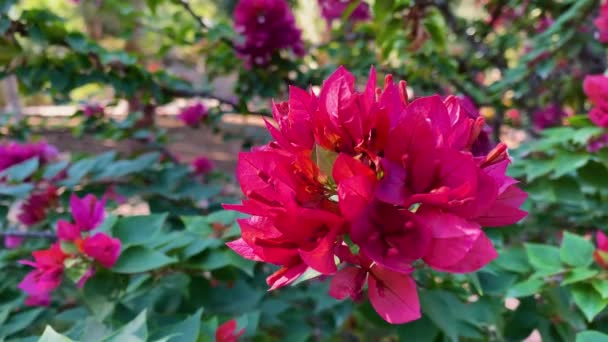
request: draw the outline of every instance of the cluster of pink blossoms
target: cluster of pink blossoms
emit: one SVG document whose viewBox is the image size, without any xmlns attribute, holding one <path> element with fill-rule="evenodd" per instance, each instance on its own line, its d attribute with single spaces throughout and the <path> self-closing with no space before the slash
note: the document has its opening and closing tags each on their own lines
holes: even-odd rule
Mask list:
<svg viewBox="0 0 608 342">
<path fill-rule="evenodd" d="M 319 95 L 291 86 L 288 102 L 273 104 L 273 114 L 278 126 L 266 124 L 275 141 L 239 156 L 237 175 L 246 198 L 241 205 L 224 206 L 253 216 L 239 220 L 242 237 L 227 244 L 236 252 L 248 259 L 276 264 L 282 267 L 266 279 L 270 288 L 275 289 L 290 284 L 310 268 L 324 275 L 332 276 L 330 294 L 337 299 L 361 299 L 366 281 L 370 301 L 380 316 L 390 323 L 404 323 L 421 317 L 415 281 L 411 276 L 414 262 L 421 260 L 434 270 L 457 273 L 476 271 L 498 256 L 492 244 L 481 228 L 509 225 L 517 222 L 527 214 L 519 208 L 527 196 L 505 172 L 510 161 L 505 144 L 499 144 L 488 153 L 476 156 L 471 151 L 484 125 L 483 117 L 471 118 L 464 112 L 459 99 L 451 96 L 443 100 L 439 96 L 421 97 L 409 103 L 405 81 L 396 85 L 388 74 L 383 88 L 378 88 L 373 68 L 363 93 L 355 90 L 355 77 L 341 66 L 324 82 Z"/>
<path fill-rule="evenodd" d="M 73 222 L 62 220 L 57 221 L 57 236 L 59 240 L 48 249 L 33 252 L 34 261 L 22 260 L 21 263 L 35 268 L 19 283 L 19 288 L 29 295 L 25 305 L 50 305 L 50 293 L 59 286 L 66 270 L 81 270 L 77 284 L 80 288 L 95 273 L 95 266 L 93 261 L 106 268 L 111 268 L 116 262 L 119 256 L 121 245 L 120 240 L 113 238 L 102 232 L 92 233 L 104 220 L 104 210 L 105 200 L 99 200 L 94 196 L 90 194 L 81 199 L 74 195 L 70 198 L 70 206 Z"/>
<path fill-rule="evenodd" d="M 184 108 L 178 116 L 178 118 L 185 124 L 191 127 L 198 127 L 201 122 L 208 116 L 208 110 L 204 104 L 200 102 L 197 102 Z"/>
<path fill-rule="evenodd" d="M 597 248 L 594 252 L 593 256 L 596 263 L 605 269 L 608 269 L 608 237 L 602 231 L 598 230 L 596 236 Z"/>
<path fill-rule="evenodd" d="M 598 40 L 602 43 L 608 43 L 608 1 L 603 0 L 599 12 L 599 16 L 593 21 L 598 31 Z"/>
<path fill-rule="evenodd" d="M 602 74 L 596 75 L 589 75 L 585 77 L 583 84 L 583 89 L 590 102 L 594 105 L 594 107 L 589 114 L 591 121 L 596 125 L 600 127 L 608 127 L 608 77 Z"/>
<path fill-rule="evenodd" d="M 43 165 L 51 161 L 57 157 L 59 153 L 55 147 L 44 142 L 30 143 L 9 142 L 0 146 L 0 171 L 4 170 L 33 158 L 38 158 L 39 163 Z M 37 224 L 45 218 L 47 210 L 54 205 L 57 199 L 57 188 L 51 185 L 43 184 L 32 195 L 21 204 L 17 218 L 26 227 Z M 21 237 L 7 236 L 4 241 L 6 248 L 15 248 L 22 244 L 23 239 Z M 0 182 L 5 181 L 0 178 Z"/>
<path fill-rule="evenodd" d="M 243 36 L 244 41 L 236 44 L 236 49 L 239 56 L 244 59 L 247 67 L 269 65 L 273 55 L 281 49 L 290 49 L 297 55 L 304 55 L 305 51 L 301 36 L 301 32 L 296 26 L 293 14 L 286 0 L 240 0 L 236 6 L 233 18 L 236 31 Z"/>
<path fill-rule="evenodd" d="M 589 100 L 594 106 L 590 112 L 589 117 L 592 122 L 599 127 L 608 128 L 608 77 L 602 74 L 596 75 L 589 75 L 585 77 L 583 84 L 583 89 Z M 594 153 L 607 146 L 608 146 L 608 134 L 603 134 L 598 137 L 592 138 L 588 143 L 588 151 Z"/>
<path fill-rule="evenodd" d="M 96 117 L 103 117 L 105 114 L 105 110 L 104 106 L 101 105 L 96 103 L 88 103 L 84 105 L 83 105 L 81 109 L 85 117 L 89 118 Z"/>
<path fill-rule="evenodd" d="M 321 15 L 329 25 L 332 21 L 341 19 L 344 13 L 356 0 L 318 0 L 318 3 L 321 10 Z M 351 13 L 348 19 L 353 22 L 369 20 L 371 16 L 369 5 L 365 1 L 360 1 L 356 7 Z"/>
<path fill-rule="evenodd" d="M 58 151 L 54 146 L 50 145 L 45 142 L 29 143 L 10 142 L 0 146 L 0 171 L 4 170 L 10 167 L 23 162 L 34 157 L 38 157 L 40 163 L 43 164 L 52 160 L 58 156 Z"/>
<path fill-rule="evenodd" d="M 552 104 L 544 108 L 538 110 L 533 113 L 532 118 L 533 127 L 539 131 L 550 127 L 560 126 L 562 123 L 562 119 L 568 115 L 559 105 Z"/>
<path fill-rule="evenodd" d="M 237 322 L 233 319 L 220 325 L 217 329 L 215 333 L 215 342 L 237 342 L 240 336 L 244 334 L 245 330 L 241 328 L 237 333 Z"/>
<path fill-rule="evenodd" d="M 212 171 L 215 167 L 213 161 L 208 158 L 204 156 L 201 156 L 196 158 L 191 162 L 191 166 L 195 174 L 199 175 L 203 175 L 207 174 Z"/>
</svg>

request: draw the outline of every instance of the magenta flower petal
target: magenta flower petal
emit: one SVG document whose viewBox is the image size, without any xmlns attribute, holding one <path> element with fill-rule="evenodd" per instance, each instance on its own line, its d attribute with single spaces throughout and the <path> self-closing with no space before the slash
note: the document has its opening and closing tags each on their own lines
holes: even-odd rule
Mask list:
<svg viewBox="0 0 608 342">
<path fill-rule="evenodd" d="M 315 247 L 311 250 L 299 249 L 299 254 L 304 263 L 310 267 L 323 274 L 334 274 L 337 270 L 334 258 L 334 250 L 336 235 L 335 231 L 328 234 L 317 242 Z"/>
<path fill-rule="evenodd" d="M 77 226 L 83 231 L 89 231 L 95 229 L 103 222 L 105 214 L 104 208 L 105 204 L 105 199 L 99 200 L 92 194 L 88 194 L 81 199 L 74 194 L 70 198 L 70 207 L 73 218 Z"/>
<path fill-rule="evenodd" d="M 339 300 L 342 300 L 349 297 L 354 300 L 359 299 L 368 273 L 364 269 L 353 267 L 345 267 L 333 276 L 330 284 L 329 295 Z"/>
<path fill-rule="evenodd" d="M 226 243 L 226 245 L 239 255 L 247 259 L 255 261 L 264 261 L 260 257 L 256 255 L 252 247 L 247 244 L 241 237 L 239 239 Z"/>
<path fill-rule="evenodd" d="M 378 266 L 374 266 L 368 279 L 368 293 L 370 301 L 375 310 L 383 319 L 392 324 L 400 324 L 415 320 L 421 317 L 419 300 L 414 280 L 408 275 L 394 272 Z"/>
<path fill-rule="evenodd" d="M 437 270 L 442 271 L 449 271 L 455 265 L 462 261 L 474 246 L 479 236 L 483 234 L 478 224 L 464 219 L 455 215 L 432 210 L 428 211 L 421 211 L 419 214 L 421 218 L 431 229 L 432 239 L 427 252 L 423 259 L 428 265 Z"/>
<path fill-rule="evenodd" d="M 478 271 L 497 257 L 499 257 L 490 239 L 482 232 L 477 239 L 470 250 L 465 254 L 463 258 L 456 263 L 445 268 L 443 270 L 455 273 L 466 273 Z"/>
<path fill-rule="evenodd" d="M 57 237 L 61 240 L 73 241 L 81 237 L 81 233 L 80 228 L 76 225 L 64 220 L 58 220 L 57 223 Z"/>
<path fill-rule="evenodd" d="M 299 278 L 309 267 L 303 263 L 299 263 L 291 266 L 285 266 L 280 269 L 268 277 L 267 278 L 267 283 L 270 287 L 269 290 L 273 290 L 290 284 Z"/>
<path fill-rule="evenodd" d="M 82 243 L 82 248 L 85 254 L 93 258 L 103 266 L 106 268 L 111 268 L 116 262 L 120 254 L 121 246 L 120 240 L 111 237 L 104 233 L 96 233 L 95 235 L 87 237 Z"/>
<path fill-rule="evenodd" d="M 356 176 L 342 181 L 338 188 L 339 207 L 342 214 L 347 220 L 354 220 L 360 216 L 369 204 L 373 195 L 375 185 L 369 177 L 363 176 Z"/>
</svg>

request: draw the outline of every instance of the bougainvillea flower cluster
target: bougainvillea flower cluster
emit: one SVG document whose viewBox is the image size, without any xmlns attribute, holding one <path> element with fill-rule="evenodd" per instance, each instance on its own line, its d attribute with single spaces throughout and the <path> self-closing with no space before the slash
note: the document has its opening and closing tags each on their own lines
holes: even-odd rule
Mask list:
<svg viewBox="0 0 608 342">
<path fill-rule="evenodd" d="M 193 170 L 195 174 L 200 175 L 204 175 L 210 172 L 214 169 L 215 166 L 212 160 L 204 156 L 201 156 L 194 159 L 191 164 Z"/>
<path fill-rule="evenodd" d="M 356 2 L 358 2 L 357 6 L 353 9 L 348 18 L 348 20 L 353 22 L 369 20 L 371 17 L 369 5 L 363 1 L 351 0 L 317 0 L 321 11 L 322 18 L 323 17 L 329 25 L 332 21 L 341 19 L 345 11 Z"/>
<path fill-rule="evenodd" d="M 10 167 L 23 162 L 34 157 L 38 157 L 40 163 L 43 164 L 55 158 L 58 154 L 58 150 L 53 146 L 44 142 L 28 143 L 10 142 L 0 146 L 0 171 L 4 170 Z"/>
<path fill-rule="evenodd" d="M 301 32 L 296 26 L 293 14 L 286 0 L 240 0 L 236 6 L 234 13 L 234 20 L 235 30 L 242 35 L 243 41 L 237 43 L 235 47 L 240 58 L 244 60 L 247 67 L 268 65 L 275 53 L 282 49 L 290 49 L 297 55 L 304 55 L 305 51 L 301 36 Z"/>
<path fill-rule="evenodd" d="M 593 256 L 595 261 L 599 265 L 603 268 L 608 269 L 608 237 L 602 231 L 598 230 L 596 234 L 597 249 L 594 252 Z"/>
<path fill-rule="evenodd" d="M 197 127 L 208 115 L 208 110 L 204 104 L 200 102 L 197 102 L 184 108 L 178 116 L 178 118 L 185 124 L 191 127 Z"/>
<path fill-rule="evenodd" d="M 273 114 L 277 125 L 266 124 L 275 141 L 239 155 L 237 175 L 246 199 L 239 205 L 225 206 L 252 216 L 239 221 L 242 237 L 227 244 L 242 257 L 281 266 L 266 280 L 271 289 L 288 285 L 310 269 L 331 278 L 330 294 L 337 298 L 362 299 L 365 283 L 371 304 L 382 318 L 391 323 L 403 323 L 421 317 L 415 281 L 411 274 L 422 261 L 434 270 L 455 273 L 474 272 L 498 256 L 492 243 L 481 228 L 511 225 L 527 215 L 519 208 L 527 196 L 505 172 L 510 161 L 505 144 L 500 143 L 486 154 L 475 155 L 472 150 L 485 124 L 482 117 L 471 118 L 464 110 L 459 99 L 453 96 L 443 99 L 439 96 L 422 97 L 410 102 L 407 95 L 405 82 L 394 83 L 390 74 L 386 77 L 382 88 L 377 87 L 376 74 L 373 68 L 363 92 L 355 90 L 355 77 L 341 66 L 324 82 L 318 94 L 294 87 L 290 87 L 289 102 L 273 103 Z"/>
<path fill-rule="evenodd" d="M 608 77 L 602 74 L 597 75 L 589 75 L 585 77 L 583 84 L 583 89 L 589 100 L 594 106 L 589 114 L 591 121 L 596 125 L 600 127 L 608 127 Z"/>
<path fill-rule="evenodd" d="M 532 117 L 532 121 L 534 128 L 538 130 L 542 130 L 548 128 L 561 125 L 563 117 L 567 116 L 566 112 L 562 110 L 560 106 L 552 104 L 544 108 L 538 110 L 534 112 Z"/>
<path fill-rule="evenodd" d="M 215 342 L 237 342 L 240 336 L 244 334 L 245 330 L 241 328 L 237 333 L 237 324 L 236 320 L 232 319 L 220 325 L 217 329 L 215 335 Z"/>
<path fill-rule="evenodd" d="M 104 108 L 102 105 L 94 103 L 88 103 L 82 106 L 82 113 L 83 113 L 85 117 L 89 118 L 96 117 L 103 117 L 105 113 L 104 112 Z"/>
<path fill-rule="evenodd" d="M 33 252 L 34 261 L 22 260 L 21 263 L 35 268 L 19 283 L 19 288 L 27 294 L 26 305 L 48 305 L 50 301 L 50 293 L 60 285 L 64 275 L 69 275 L 80 288 L 95 272 L 96 263 L 105 268 L 111 268 L 116 262 L 120 254 L 121 244 L 120 240 L 113 238 L 102 232 L 91 232 L 103 222 L 105 200 L 99 200 L 94 196 L 90 194 L 81 199 L 74 195 L 70 198 L 70 206 L 73 222 L 62 220 L 57 221 L 57 237 L 59 241 L 55 243 L 48 249 Z"/>
<path fill-rule="evenodd" d="M 598 31 L 598 40 L 603 43 L 608 43 L 608 1 L 603 0 L 599 12 L 599 16 L 593 21 Z"/>
<path fill-rule="evenodd" d="M 47 185 L 44 189 L 40 189 L 29 196 L 20 206 L 17 218 L 24 226 L 31 226 L 41 222 L 46 218 L 47 211 L 56 204 L 59 196 L 58 192 L 58 188 L 53 185 Z"/>
</svg>

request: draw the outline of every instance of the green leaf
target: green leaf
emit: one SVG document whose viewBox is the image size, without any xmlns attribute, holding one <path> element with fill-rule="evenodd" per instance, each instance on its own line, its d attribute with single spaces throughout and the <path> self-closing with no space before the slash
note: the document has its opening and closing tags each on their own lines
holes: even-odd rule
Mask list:
<svg viewBox="0 0 608 342">
<path fill-rule="evenodd" d="M 593 279 L 591 283 L 593 287 L 600 295 L 603 299 L 608 299 L 608 280 L 604 279 Z"/>
<path fill-rule="evenodd" d="M 160 154 L 156 152 L 150 152 L 142 155 L 132 160 L 123 160 L 117 161 L 111 164 L 94 177 L 96 180 L 120 178 L 125 176 L 143 171 L 153 166 L 160 158 Z"/>
<path fill-rule="evenodd" d="M 553 162 L 553 167 L 554 171 L 552 175 L 552 178 L 556 179 L 572 172 L 582 167 L 588 162 L 591 157 L 589 153 L 576 153 L 572 152 L 560 151 L 557 155 Z"/>
<path fill-rule="evenodd" d="M 507 291 L 507 297 L 515 297 L 515 298 L 528 296 L 533 295 L 540 292 L 545 283 L 543 280 L 537 279 L 532 279 L 516 284 Z"/>
<path fill-rule="evenodd" d="M 155 340 L 165 338 L 170 342 L 184 342 L 197 341 L 200 332 L 201 318 L 203 312 L 203 308 L 201 308 L 192 315 L 180 322 L 160 329 L 154 333 L 151 340 Z"/>
<path fill-rule="evenodd" d="M 577 268 L 572 270 L 567 273 L 562 282 L 561 285 L 567 285 L 575 283 L 586 280 L 593 277 L 598 274 L 599 271 L 585 268 Z"/>
<path fill-rule="evenodd" d="M 594 247 L 593 243 L 586 239 L 577 235 L 565 231 L 563 238 L 562 244 L 560 248 L 560 257 L 561 261 L 569 265 L 577 267 L 585 267 L 591 265 L 593 261 L 593 255 Z"/>
<path fill-rule="evenodd" d="M 124 342 L 122 341 L 136 342 L 140 341 L 143 342 L 147 341 L 148 335 L 147 325 L 146 320 L 146 311 L 144 310 L 134 319 L 122 327 L 117 331 L 111 335 L 103 339 L 104 342 Z"/>
<path fill-rule="evenodd" d="M 24 197 L 31 192 L 34 186 L 30 183 L 26 183 L 15 185 L 0 184 L 0 195 L 4 195 L 11 196 L 19 198 L 23 198 Z"/>
<path fill-rule="evenodd" d="M 69 164 L 69 160 L 63 160 L 58 162 L 47 165 L 44 170 L 43 177 L 46 180 L 50 180 L 57 176 L 59 173 L 67 168 Z"/>
<path fill-rule="evenodd" d="M 398 325 L 396 328 L 397 333 L 401 341 L 405 341 L 418 342 L 435 341 L 437 336 L 440 332 L 438 328 L 433 323 L 430 319 L 424 316 L 419 319 L 405 324 Z"/>
<path fill-rule="evenodd" d="M 160 268 L 168 265 L 178 260 L 174 259 L 176 258 L 169 257 L 162 253 L 142 246 L 134 246 L 128 248 L 122 252 L 116 264 L 112 269 L 114 272 L 121 273 L 137 273 L 144 272 Z"/>
<path fill-rule="evenodd" d="M 506 250 L 501 250 L 499 253 L 499 257 L 493 262 L 498 266 L 506 270 L 518 273 L 525 273 L 529 272 L 531 268 L 525 251 L 520 248 L 511 248 Z"/>
<path fill-rule="evenodd" d="M 552 183 L 556 198 L 561 202 L 580 206 L 583 202 L 584 205 L 585 200 L 584 196 L 581 190 L 581 186 L 578 182 L 574 177 L 563 177 L 557 180 Z"/>
<path fill-rule="evenodd" d="M 37 308 L 35 309 L 31 309 L 20 312 L 11 316 L 6 323 L 2 325 L 2 329 L 0 329 L 0 336 L 7 336 L 23 330 L 33 325 L 36 320 L 44 310 L 43 308 Z"/>
<path fill-rule="evenodd" d="M 601 295 L 593 288 L 589 286 L 585 285 L 578 285 L 572 288 L 572 293 L 574 301 L 590 323 L 598 313 L 599 314 L 608 304 L 608 300 L 602 299 Z"/>
<path fill-rule="evenodd" d="M 73 341 L 69 338 L 63 335 L 56 332 L 52 327 L 47 325 L 42 335 L 38 340 L 38 342 L 71 342 Z"/>
<path fill-rule="evenodd" d="M 546 245 L 531 243 L 526 243 L 525 247 L 529 262 L 536 270 L 553 271 L 558 271 L 562 269 L 562 266 L 560 260 L 560 251 L 557 247 Z"/>
<path fill-rule="evenodd" d="M 576 338 L 575 342 L 608 342 L 608 335 L 597 331 L 592 330 L 589 330 L 578 333 L 576 336 Z"/>
<path fill-rule="evenodd" d="M 113 229 L 114 236 L 120 239 L 123 246 L 142 245 L 153 240 L 160 234 L 167 217 L 167 214 L 151 214 L 153 215 L 135 216 L 131 216 L 120 218 L 114 226 Z"/>
<path fill-rule="evenodd" d="M 193 265 L 207 271 L 213 271 L 228 266 L 232 266 L 241 270 L 250 276 L 253 276 L 253 271 L 255 264 L 255 262 L 243 258 L 230 249 L 216 249 L 214 250 L 209 250 Z"/>
<path fill-rule="evenodd" d="M 38 157 L 35 157 L 14 165 L 0 172 L 0 178 L 4 178 L 6 177 L 8 181 L 15 182 L 21 182 L 29 177 L 38 169 L 39 165 L 39 161 Z"/>
</svg>

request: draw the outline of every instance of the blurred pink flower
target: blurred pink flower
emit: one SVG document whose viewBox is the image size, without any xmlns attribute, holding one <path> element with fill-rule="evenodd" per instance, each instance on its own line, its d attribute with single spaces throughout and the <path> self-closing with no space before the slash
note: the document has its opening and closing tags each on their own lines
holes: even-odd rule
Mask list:
<svg viewBox="0 0 608 342">
<path fill-rule="evenodd" d="M 608 237 L 599 229 L 596 234 L 597 249 L 594 252 L 593 256 L 595 261 L 603 268 L 608 269 Z"/>
<path fill-rule="evenodd" d="M 237 327 L 237 322 L 233 319 L 220 325 L 217 329 L 215 335 L 215 342 L 234 342 L 238 341 L 239 337 L 244 334 L 245 330 L 243 329 L 236 331 Z"/>
<path fill-rule="evenodd" d="M 55 147 L 44 142 L 28 143 L 8 142 L 10 143 L 0 145 L 0 171 L 27 160 L 34 157 L 38 157 L 41 164 L 43 164 L 57 157 L 58 151 Z"/>
<path fill-rule="evenodd" d="M 187 125 L 192 127 L 196 127 L 200 124 L 203 119 L 207 117 L 208 114 L 207 109 L 201 102 L 197 102 L 183 109 L 181 113 L 177 116 L 181 121 Z"/>
<path fill-rule="evenodd" d="M 591 138 L 588 142 L 587 146 L 587 150 L 592 153 L 594 153 L 602 149 L 607 146 L 608 146 L 608 134 L 603 134 L 600 136 L 595 138 Z"/>
<path fill-rule="evenodd" d="M 235 30 L 242 35 L 244 41 L 235 43 L 238 56 L 243 59 L 247 67 L 268 65 L 275 53 L 282 49 L 290 49 L 297 55 L 301 56 L 305 54 L 304 46 L 301 37 L 301 31 L 297 28 L 293 14 L 285 0 L 240 0 L 237 4 L 234 13 L 234 20 Z"/>
<path fill-rule="evenodd" d="M 594 21 L 594 23 L 598 31 L 598 40 L 602 43 L 608 43 L 608 1 L 603 1 L 602 5 L 600 6 L 599 15 Z"/>
<path fill-rule="evenodd" d="M 608 127 L 608 77 L 602 74 L 596 75 L 587 75 L 584 80 L 583 85 L 583 89 L 590 102 L 595 106 L 589 114 L 591 121 L 596 125 L 600 127 Z"/>
<path fill-rule="evenodd" d="M 556 126 L 560 126 L 563 118 L 567 116 L 567 114 L 559 105 L 552 104 L 544 108 L 538 110 L 533 113 L 532 120 L 534 128 L 538 130 L 542 130 L 547 128 Z"/>
<path fill-rule="evenodd" d="M 193 168 L 195 173 L 201 175 L 206 174 L 210 172 L 214 169 L 215 165 L 214 165 L 213 161 L 204 156 L 200 156 L 193 160 L 191 164 Z"/>
<path fill-rule="evenodd" d="M 4 244 L 5 248 L 9 249 L 13 249 L 18 247 L 23 243 L 24 239 L 24 238 L 16 236 L 9 236 L 11 235 L 4 237 Z"/>
<path fill-rule="evenodd" d="M 45 219 L 48 209 L 55 205 L 55 204 L 58 199 L 58 190 L 54 185 L 50 185 L 45 189 L 32 193 L 29 198 L 24 201 L 21 205 L 19 214 L 17 215 L 17 219 L 23 224 L 27 226 L 35 225 Z"/>
<path fill-rule="evenodd" d="M 60 244 L 56 243 L 46 250 L 33 251 L 32 255 L 34 256 L 35 261 L 21 260 L 20 263 L 34 267 L 34 270 L 27 274 L 25 278 L 20 283 L 18 287 L 30 296 L 26 301 L 26 305 L 48 305 L 50 299 L 49 294 L 60 285 L 64 269 L 63 261 L 68 257 L 61 249 Z"/>
<path fill-rule="evenodd" d="M 104 107 L 101 105 L 93 103 L 89 103 L 91 104 L 85 104 L 82 108 L 83 114 L 87 117 L 103 117 L 104 115 Z"/>
<path fill-rule="evenodd" d="M 341 19 L 346 9 L 358 0 L 318 0 L 318 3 L 321 9 L 321 14 L 326 21 L 330 24 L 334 20 Z M 353 10 L 347 20 L 355 22 L 367 20 L 371 18 L 371 15 L 369 5 L 363 1 L 359 1 L 357 7 Z"/>
</svg>

